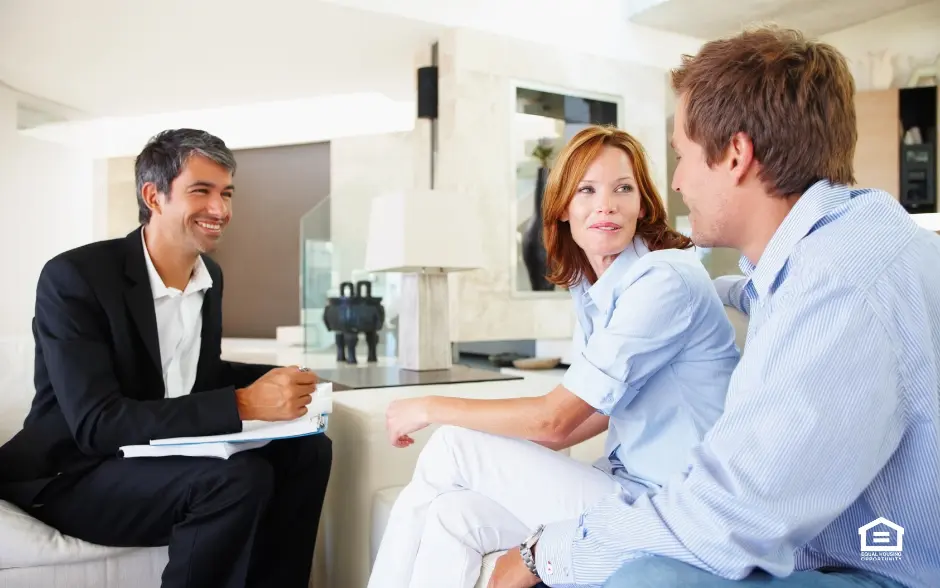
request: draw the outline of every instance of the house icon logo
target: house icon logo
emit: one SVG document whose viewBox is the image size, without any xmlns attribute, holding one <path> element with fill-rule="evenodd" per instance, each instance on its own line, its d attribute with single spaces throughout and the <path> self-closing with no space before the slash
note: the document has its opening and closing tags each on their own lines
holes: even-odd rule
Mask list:
<svg viewBox="0 0 940 588">
<path fill-rule="evenodd" d="M 899 553 L 902 551 L 904 528 L 883 517 L 879 517 L 873 521 L 859 528 L 858 532 L 860 536 L 860 547 L 862 552 L 883 552 L 895 552 Z"/>
</svg>

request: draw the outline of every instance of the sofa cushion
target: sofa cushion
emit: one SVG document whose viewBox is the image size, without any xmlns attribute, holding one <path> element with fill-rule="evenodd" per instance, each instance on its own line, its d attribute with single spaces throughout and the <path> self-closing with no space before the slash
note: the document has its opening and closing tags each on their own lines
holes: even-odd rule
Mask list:
<svg viewBox="0 0 940 588">
<path fill-rule="evenodd" d="M 397 497 L 405 486 L 397 486 L 379 490 L 374 495 L 372 507 L 370 542 L 370 568 L 374 564 L 381 541 L 390 516 L 391 510 Z"/>
<path fill-rule="evenodd" d="M 54 577 L 56 569 L 62 572 L 55 584 L 67 576 L 61 569 L 52 566 L 66 566 L 78 576 L 84 577 L 97 569 L 103 579 L 117 570 L 125 570 L 119 563 L 127 561 L 132 571 L 144 561 L 153 570 L 150 576 L 139 574 L 138 582 L 131 579 L 124 583 L 110 580 L 106 583 L 89 583 L 95 585 L 140 585 L 140 581 L 155 575 L 157 580 L 166 561 L 166 548 L 115 548 L 91 544 L 63 534 L 34 518 L 10 503 L 0 500 L 0 575 L 0 585 L 18 585 L 19 580 L 34 579 L 34 574 L 26 569 L 49 570 Z M 34 394 L 33 378 L 34 345 L 31 337 L 0 337 L 0 444 L 4 443 L 20 429 Z M 22 577 L 14 580 L 9 577 L 16 570 L 22 570 Z M 54 585 L 47 577 L 41 585 Z M 100 567 L 85 568 L 86 564 Z M 80 585 L 74 581 L 68 585 Z"/>
<path fill-rule="evenodd" d="M 483 558 L 480 577 L 474 587 L 475 588 L 487 588 L 487 586 L 495 568 L 496 563 L 500 556 L 503 555 L 506 551 L 501 551 L 488 554 Z"/>
<path fill-rule="evenodd" d="M 50 566 L 42 566 L 0 569 L 0 586 L 7 588 L 159 588 L 161 584 L 161 577 L 168 560 L 167 548 L 147 548 L 128 551 L 105 558 L 88 561 Z"/>
<path fill-rule="evenodd" d="M 25 337 L 0 337 L 0 444 L 6 443 L 22 426 L 24 419 L 28 411 L 34 395 L 33 373 L 34 351 L 32 338 Z"/>
<path fill-rule="evenodd" d="M 394 503 L 404 486 L 399 486 L 382 489 L 375 493 L 372 510 L 372 531 L 370 545 L 370 567 L 374 563 L 380 542 L 389 518 L 389 514 Z M 493 572 L 497 560 L 505 551 L 488 554 L 483 558 L 480 576 L 474 588 L 486 588 L 490 577 Z"/>
<path fill-rule="evenodd" d="M 0 500 L 0 569 L 56 565 L 101 559 L 131 551 L 136 548 L 120 548 L 106 547 L 85 542 L 63 534 L 51 527 L 37 520 L 10 503 Z"/>
</svg>

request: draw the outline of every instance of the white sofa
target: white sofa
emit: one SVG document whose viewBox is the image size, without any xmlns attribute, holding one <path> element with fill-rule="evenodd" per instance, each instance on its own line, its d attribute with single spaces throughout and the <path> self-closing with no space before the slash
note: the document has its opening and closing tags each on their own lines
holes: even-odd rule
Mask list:
<svg viewBox="0 0 940 588">
<path fill-rule="evenodd" d="M 556 384 L 560 375 L 531 372 L 524 379 L 509 381 L 359 390 L 335 393 L 329 435 L 333 439 L 334 463 L 320 527 L 311 585 L 318 588 L 360 588 L 366 585 L 374 555 L 384 530 L 389 508 L 403 485 L 410 480 L 417 456 L 433 429 L 419 431 L 411 448 L 394 449 L 385 438 L 385 408 L 393 398 L 434 394 L 488 398 L 541 395 Z M 93 545 L 61 534 L 0 500 L 0 585 L 4 588 L 117 588 L 158 587 L 167 558 L 166 548 L 117 549 Z M 33 394 L 32 374 L 33 356 L 32 339 L 0 339 L 0 444 L 14 434 L 21 426 Z M 571 449 L 571 456 L 589 462 L 601 454 L 603 438 L 599 437 Z M 743 347 L 746 322 L 736 313 L 730 312 L 738 330 L 739 346 Z M 486 558 L 480 584 L 484 586 L 496 553 Z M 276 361 L 285 365 L 297 363 L 296 349 Z"/>
<path fill-rule="evenodd" d="M 334 465 L 322 519 L 311 585 L 320 588 L 365 586 L 390 505 L 403 485 L 410 479 L 418 454 L 433 428 L 417 433 L 414 447 L 397 450 L 386 441 L 384 416 L 386 407 L 393 398 L 431 394 L 493 398 L 545 394 L 559 378 L 533 373 L 525 379 L 498 382 L 356 390 L 335 394 L 329 434 L 334 443 Z M 7 588 L 108 588 L 157 587 L 167 559 L 166 547 L 129 549 L 98 546 L 59 533 L 6 502 L 0 500 L 0 586 Z M 0 444 L 9 439 L 21 426 L 32 397 L 32 340 L 0 341 L 0 375 Z M 596 440 L 573 452 L 591 460 L 601 451 Z"/>
<path fill-rule="evenodd" d="M 83 587 L 108 588 L 138 586 L 159 586 L 161 573 L 167 561 L 166 548 L 130 549 L 109 548 L 90 544 L 64 535 L 34 519 L 7 502 L 0 501 L 0 586 L 7 588 L 64 588 Z M 0 340 L 0 443 L 6 442 L 21 426 L 33 395 L 33 340 L 25 337 Z"/>
</svg>

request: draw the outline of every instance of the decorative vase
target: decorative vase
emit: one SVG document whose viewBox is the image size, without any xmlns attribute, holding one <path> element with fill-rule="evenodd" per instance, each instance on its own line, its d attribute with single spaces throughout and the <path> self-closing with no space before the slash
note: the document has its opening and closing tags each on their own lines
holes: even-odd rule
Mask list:
<svg viewBox="0 0 940 588">
<path fill-rule="evenodd" d="M 335 342 L 337 350 L 337 361 L 352 364 L 357 364 L 356 351 L 359 333 L 364 333 L 368 351 L 367 363 L 377 363 L 378 331 L 382 329 L 385 319 L 384 308 L 381 303 L 382 297 L 372 297 L 370 281 L 359 281 L 355 285 L 351 282 L 343 282 L 340 286 L 340 297 L 329 297 L 323 318 L 326 328 L 335 333 Z"/>
<path fill-rule="evenodd" d="M 546 279 L 547 269 L 547 257 L 543 239 L 543 225 L 542 204 L 545 186 L 549 172 L 547 167 L 543 166 L 538 169 L 534 197 L 534 212 L 522 237 L 522 255 L 533 291 L 550 291 L 554 289 L 554 285 Z"/>
</svg>

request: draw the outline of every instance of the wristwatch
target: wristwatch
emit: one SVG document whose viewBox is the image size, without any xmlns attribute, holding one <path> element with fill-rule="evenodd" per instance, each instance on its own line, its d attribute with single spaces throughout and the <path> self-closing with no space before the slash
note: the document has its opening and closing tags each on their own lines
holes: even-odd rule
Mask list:
<svg viewBox="0 0 940 588">
<path fill-rule="evenodd" d="M 540 579 L 541 580 L 537 570 L 535 558 L 532 551 L 532 547 L 534 547 L 544 529 L 544 525 L 540 525 L 519 547 L 522 558 L 531 574 Z"/>
</svg>

